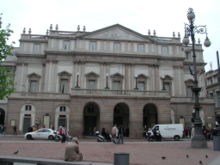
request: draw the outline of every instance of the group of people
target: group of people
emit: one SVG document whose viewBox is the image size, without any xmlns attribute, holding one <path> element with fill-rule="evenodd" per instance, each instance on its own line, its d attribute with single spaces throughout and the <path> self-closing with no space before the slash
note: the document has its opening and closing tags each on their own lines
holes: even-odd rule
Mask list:
<svg viewBox="0 0 220 165">
<path fill-rule="evenodd" d="M 189 126 L 184 128 L 183 137 L 186 138 L 192 138 L 194 135 L 194 126 Z M 212 135 L 213 129 L 207 129 L 206 126 L 203 126 L 202 129 L 203 134 L 207 140 L 210 140 Z"/>
<path fill-rule="evenodd" d="M 124 128 L 121 126 L 119 126 L 119 129 L 116 124 L 112 127 L 112 129 L 111 134 L 112 132 L 111 136 L 112 134 L 112 142 L 116 144 L 123 144 L 124 142 L 124 138 L 123 140 L 124 134 Z"/>
</svg>

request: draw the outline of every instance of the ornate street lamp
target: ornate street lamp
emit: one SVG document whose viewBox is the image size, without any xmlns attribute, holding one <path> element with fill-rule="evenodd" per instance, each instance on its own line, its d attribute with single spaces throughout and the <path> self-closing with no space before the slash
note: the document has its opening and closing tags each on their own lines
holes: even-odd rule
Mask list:
<svg viewBox="0 0 220 165">
<path fill-rule="evenodd" d="M 199 101 L 199 94 L 202 88 L 198 87 L 197 68 L 196 62 L 195 45 L 195 35 L 196 33 L 201 34 L 206 34 L 206 38 L 204 42 L 204 44 L 207 48 L 208 47 L 212 44 L 211 43 L 207 36 L 207 30 L 206 25 L 202 25 L 196 26 L 194 24 L 195 18 L 195 14 L 192 8 L 189 8 L 188 11 L 187 16 L 189 23 L 190 24 L 185 24 L 185 36 L 183 39 L 183 44 L 188 45 L 190 41 L 189 40 L 189 36 L 191 39 L 192 44 L 193 62 L 193 68 L 194 72 L 193 73 L 194 81 L 194 85 L 192 89 L 193 93 L 194 91 L 195 98 L 194 107 L 195 111 L 194 126 L 194 135 L 191 142 L 191 147 L 194 148 L 207 148 L 207 143 L 202 131 L 202 120 L 201 120 L 199 112 L 201 107 Z"/>
</svg>

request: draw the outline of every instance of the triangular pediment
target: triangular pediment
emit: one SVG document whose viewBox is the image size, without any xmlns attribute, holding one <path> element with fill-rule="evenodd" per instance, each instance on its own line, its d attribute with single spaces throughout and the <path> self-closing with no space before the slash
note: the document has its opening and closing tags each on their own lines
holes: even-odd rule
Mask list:
<svg viewBox="0 0 220 165">
<path fill-rule="evenodd" d="M 97 30 L 88 34 L 82 37 L 84 38 L 95 39 L 118 40 L 135 41 L 137 41 L 150 42 L 154 40 L 149 37 L 147 37 L 139 33 L 125 27 L 121 25 L 117 24 L 101 29 Z"/>
</svg>

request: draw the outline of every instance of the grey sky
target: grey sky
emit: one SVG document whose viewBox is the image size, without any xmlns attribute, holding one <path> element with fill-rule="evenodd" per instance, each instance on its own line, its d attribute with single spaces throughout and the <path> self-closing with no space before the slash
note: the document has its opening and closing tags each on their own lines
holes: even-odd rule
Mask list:
<svg viewBox="0 0 220 165">
<path fill-rule="evenodd" d="M 27 29 L 31 28 L 33 34 L 45 34 L 50 25 L 50 24 L 59 25 L 59 30 L 65 30 L 76 31 L 77 25 L 86 26 L 86 31 L 91 31 L 95 30 L 118 23 L 142 34 L 147 34 L 149 28 L 152 32 L 155 28 L 157 36 L 167 37 L 171 37 L 173 32 L 180 32 L 182 38 L 184 35 L 184 23 L 188 22 L 186 15 L 189 7 L 193 8 L 196 15 L 195 25 L 207 25 L 208 31 L 208 36 L 213 44 L 208 48 L 204 48 L 204 59 L 207 64 L 206 67 L 206 71 L 210 69 L 210 63 L 211 61 L 213 70 L 217 68 L 216 52 L 220 46 L 220 39 L 219 35 L 220 31 L 220 1 L 218 0 L 140 0 L 62 0 L 1 0 L 0 13 L 3 13 L 3 28 L 9 23 L 11 24 L 11 29 L 15 32 L 11 38 L 18 46 L 20 34 L 22 33 L 24 26 Z M 201 42 L 203 43 L 205 35 L 196 34 L 196 38 L 200 38 Z"/>
</svg>

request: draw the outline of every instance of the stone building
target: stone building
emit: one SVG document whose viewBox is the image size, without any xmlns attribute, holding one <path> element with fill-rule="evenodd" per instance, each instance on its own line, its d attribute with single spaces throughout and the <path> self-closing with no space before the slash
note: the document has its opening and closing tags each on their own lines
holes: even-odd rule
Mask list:
<svg viewBox="0 0 220 165">
<path fill-rule="evenodd" d="M 218 78 L 219 72 L 218 74 L 218 69 L 214 70 L 211 70 L 207 72 L 205 76 L 206 78 L 206 83 L 207 95 L 208 97 L 213 99 L 215 103 L 215 119 L 218 123 L 219 125 L 220 123 L 220 89 L 219 91 L 220 87 L 220 81 L 219 83 Z"/>
<path fill-rule="evenodd" d="M 14 62 L 15 74 L 15 87 L 16 91 L 8 97 L 7 107 L 1 110 L 5 112 L 4 123 L 8 127 L 7 132 L 12 132 L 11 126 L 16 125 L 21 133 L 27 132 L 27 128 L 34 125 L 38 127 L 42 125 L 46 127 L 54 127 L 56 130 L 60 125 L 64 125 L 73 136 L 86 136 L 93 135 L 94 130 L 99 130 L 104 127 L 109 132 L 114 123 L 124 126 L 126 135 L 133 138 L 142 136 L 144 126 L 150 127 L 156 123 L 183 123 L 187 126 L 191 125 L 191 119 L 194 101 L 191 88 L 193 85 L 193 79 L 188 67 L 192 65 L 192 57 L 191 53 L 184 54 L 184 48 L 180 40 L 180 35 L 174 33 L 172 37 L 157 37 L 155 30 L 152 34 L 149 30 L 147 35 L 141 34 L 119 24 L 116 24 L 111 26 L 91 32 L 87 32 L 84 26 L 81 31 L 79 25 L 76 31 L 60 31 L 57 24 L 54 30 L 52 25 L 45 35 L 37 35 L 31 34 L 31 30 L 26 34 L 25 28 L 20 39 L 20 46 L 14 51 L 17 58 Z M 213 125 L 214 109 L 214 101 L 206 97 L 204 69 L 203 52 L 201 44 L 196 44 L 196 50 L 198 69 L 198 73 L 199 85 L 203 88 L 200 94 L 201 110 L 201 115 L 203 123 Z"/>
</svg>

